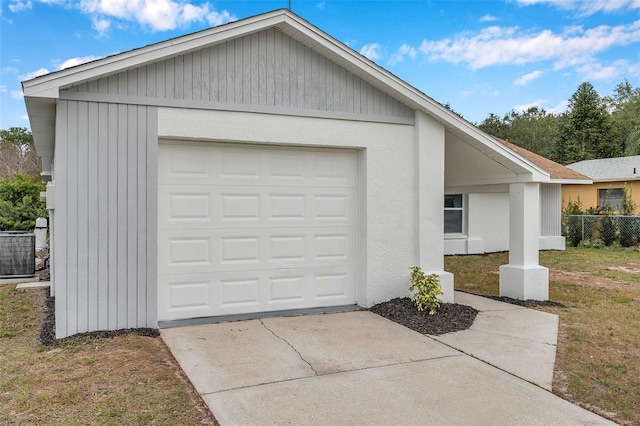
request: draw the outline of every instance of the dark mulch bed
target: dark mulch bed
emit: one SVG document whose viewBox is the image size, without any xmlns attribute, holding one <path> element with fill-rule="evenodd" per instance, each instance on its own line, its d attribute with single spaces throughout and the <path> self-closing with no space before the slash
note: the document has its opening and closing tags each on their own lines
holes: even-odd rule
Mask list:
<svg viewBox="0 0 640 426">
<path fill-rule="evenodd" d="M 503 302 L 521 306 L 529 308 L 542 307 L 551 307 L 566 308 L 566 305 L 562 304 L 563 303 L 548 300 L 544 301 L 534 300 L 530 299 L 524 300 L 516 299 L 504 296 L 491 296 L 483 295 L 483 297 L 491 298 L 492 299 Z"/>
<path fill-rule="evenodd" d="M 370 311 L 418 332 L 424 334 L 437 335 L 469 329 L 473 323 L 478 312 L 477 310 L 469 306 L 452 303 L 443 303 L 434 315 L 430 315 L 424 311 L 418 311 L 409 298 L 396 298 L 389 301 L 378 304 L 370 308 Z"/>
<path fill-rule="evenodd" d="M 81 333 L 62 339 L 55 339 L 55 298 L 46 295 L 45 306 L 46 316 L 44 320 L 37 341 L 44 346 L 55 346 L 60 343 L 72 340 L 100 338 L 112 338 L 117 336 L 128 335 L 130 334 L 149 337 L 157 337 L 160 335 L 158 329 L 148 328 L 142 328 L 126 329 L 106 331 L 100 331 Z"/>
</svg>

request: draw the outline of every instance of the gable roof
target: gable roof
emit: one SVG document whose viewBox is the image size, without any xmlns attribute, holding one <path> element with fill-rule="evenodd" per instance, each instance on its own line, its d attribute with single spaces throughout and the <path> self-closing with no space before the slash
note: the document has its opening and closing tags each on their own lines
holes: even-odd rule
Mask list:
<svg viewBox="0 0 640 426">
<path fill-rule="evenodd" d="M 640 155 L 635 156 L 621 157 L 590 160 L 586 160 L 567 165 L 567 167 L 588 176 L 596 182 L 621 181 L 640 180 Z"/>
<path fill-rule="evenodd" d="M 475 126 L 457 115 L 423 93 L 288 10 L 281 9 L 129 51 L 42 76 L 23 82 L 23 91 L 37 152 L 43 159 L 43 165 L 52 158 L 55 141 L 55 103 L 62 89 L 134 68 L 180 55 L 270 28 L 276 28 L 284 34 L 303 44 L 378 89 L 411 108 L 423 112 L 444 126 L 446 132 L 456 137 L 516 174 L 518 181 L 530 181 L 549 182 L 549 173 L 539 166 L 498 142 Z"/>
<path fill-rule="evenodd" d="M 591 184 L 593 180 L 575 170 L 569 168 L 538 154 L 504 140 L 497 138 L 496 139 L 511 149 L 539 166 L 550 173 L 551 183 L 578 184 Z"/>
</svg>

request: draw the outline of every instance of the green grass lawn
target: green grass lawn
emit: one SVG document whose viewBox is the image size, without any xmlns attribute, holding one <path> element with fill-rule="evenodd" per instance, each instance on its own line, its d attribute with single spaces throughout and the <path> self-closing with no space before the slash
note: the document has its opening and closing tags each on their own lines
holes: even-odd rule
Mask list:
<svg viewBox="0 0 640 426">
<path fill-rule="evenodd" d="M 553 387 L 554 393 L 608 417 L 621 424 L 640 425 L 640 252 L 628 250 L 569 248 L 565 252 L 549 251 L 540 253 L 540 264 L 550 269 L 550 299 L 564 304 L 567 308 L 538 308 L 559 315 L 560 325 Z M 463 256 L 448 256 L 445 261 L 445 270 L 455 273 L 455 285 L 456 289 L 478 294 L 497 295 L 499 291 L 498 266 L 508 263 L 508 253 L 497 253 L 489 255 Z"/>
<path fill-rule="evenodd" d="M 46 347 L 35 343 L 44 315 L 44 290 L 16 290 L 14 285 L 2 284 L 0 288 L 0 424 L 21 425 L 65 425 L 72 424 L 95 425 L 190 425 L 215 424 L 215 421 L 186 379 L 161 339 L 132 335 L 98 339 L 86 338 L 68 340 L 56 347 Z"/>
</svg>

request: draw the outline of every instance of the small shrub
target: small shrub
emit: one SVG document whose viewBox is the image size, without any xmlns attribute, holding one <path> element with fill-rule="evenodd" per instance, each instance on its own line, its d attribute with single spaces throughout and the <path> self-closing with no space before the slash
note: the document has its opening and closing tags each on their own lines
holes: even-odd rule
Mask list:
<svg viewBox="0 0 640 426">
<path fill-rule="evenodd" d="M 579 216 L 584 214 L 582 207 L 582 203 L 579 197 L 575 202 L 570 199 L 563 211 L 563 227 L 567 242 L 572 246 L 577 247 L 583 237 L 582 232 L 581 219 Z"/>
<path fill-rule="evenodd" d="M 40 201 L 40 192 L 44 190 L 44 186 L 34 182 L 33 178 L 18 174 L 12 177 L 13 178 L 0 180 L 0 230 L 5 231 L 33 231 L 35 224 L 35 220 L 39 217 L 47 217 L 47 213 L 45 203 Z"/>
<path fill-rule="evenodd" d="M 428 311 L 429 315 L 434 315 L 440 306 L 440 302 L 438 296 L 443 294 L 439 280 L 439 276 L 435 274 L 426 275 L 419 266 L 415 266 L 409 269 L 412 271 L 410 279 L 411 285 L 409 289 L 410 292 L 416 291 L 415 292 L 410 299 L 419 311 Z"/>
<path fill-rule="evenodd" d="M 605 211 L 605 213 L 600 219 L 598 228 L 600 236 L 606 247 L 611 246 L 614 242 L 616 240 L 617 226 L 616 220 L 611 216 L 609 211 Z"/>
<path fill-rule="evenodd" d="M 598 249 L 605 247 L 605 243 L 599 238 L 595 238 L 591 240 L 585 240 L 582 242 L 582 246 L 585 247 L 590 247 Z"/>
<path fill-rule="evenodd" d="M 625 183 L 623 189 L 623 198 L 622 202 L 620 206 L 621 214 L 626 216 L 630 216 L 634 215 L 637 206 L 633 199 L 632 188 Z"/>
<path fill-rule="evenodd" d="M 640 218 L 632 216 L 623 216 L 618 219 L 620 231 L 620 237 L 619 237 L 622 247 L 628 247 L 637 246 L 640 239 Z"/>
</svg>

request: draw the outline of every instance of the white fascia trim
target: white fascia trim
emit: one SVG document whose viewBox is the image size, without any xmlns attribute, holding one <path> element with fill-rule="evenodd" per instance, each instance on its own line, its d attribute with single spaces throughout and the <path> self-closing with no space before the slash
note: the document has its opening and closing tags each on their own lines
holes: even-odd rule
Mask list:
<svg viewBox="0 0 640 426">
<path fill-rule="evenodd" d="M 567 179 L 551 179 L 548 183 L 555 184 L 582 184 L 586 185 L 593 184 L 593 181 L 591 180 L 568 179 Z"/>
<path fill-rule="evenodd" d="M 622 177 L 618 178 L 602 179 L 593 179 L 593 183 L 605 183 L 620 182 L 622 183 L 632 181 L 636 181 L 640 180 L 640 175 L 639 175 L 635 177 Z"/>
</svg>

